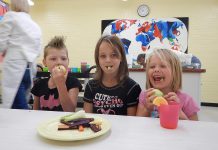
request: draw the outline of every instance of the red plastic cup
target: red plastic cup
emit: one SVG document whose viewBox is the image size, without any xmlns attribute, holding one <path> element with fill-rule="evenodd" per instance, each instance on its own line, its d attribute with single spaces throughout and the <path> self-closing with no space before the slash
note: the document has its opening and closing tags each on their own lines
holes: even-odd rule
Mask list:
<svg viewBox="0 0 218 150">
<path fill-rule="evenodd" d="M 179 104 L 174 102 L 175 103 L 169 103 L 169 105 L 161 105 L 159 108 L 160 125 L 165 128 L 170 129 L 176 129 L 177 127 L 179 118 L 180 106 Z"/>
</svg>

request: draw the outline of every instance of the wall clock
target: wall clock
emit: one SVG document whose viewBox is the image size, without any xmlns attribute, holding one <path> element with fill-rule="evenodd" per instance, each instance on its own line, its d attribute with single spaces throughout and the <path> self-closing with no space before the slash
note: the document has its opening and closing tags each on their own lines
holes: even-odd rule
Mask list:
<svg viewBox="0 0 218 150">
<path fill-rule="evenodd" d="M 137 8 L 137 12 L 139 16 L 144 17 L 148 15 L 150 10 L 148 6 L 148 5 L 143 4 L 141 5 Z"/>
</svg>

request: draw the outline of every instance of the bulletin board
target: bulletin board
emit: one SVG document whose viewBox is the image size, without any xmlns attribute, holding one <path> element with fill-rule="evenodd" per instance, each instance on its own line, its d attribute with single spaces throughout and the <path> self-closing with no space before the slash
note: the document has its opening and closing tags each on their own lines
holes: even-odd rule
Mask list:
<svg viewBox="0 0 218 150">
<path fill-rule="evenodd" d="M 0 1 L 0 21 L 2 19 L 4 14 L 8 11 L 8 4 L 4 3 L 5 2 Z"/>
<path fill-rule="evenodd" d="M 161 18 L 144 20 L 130 19 L 120 19 L 106 20 L 102 20 L 101 25 L 101 29 L 102 35 L 116 35 L 120 38 L 124 45 L 126 55 L 128 64 L 132 64 L 132 61 L 136 61 L 138 54 L 145 53 L 149 53 L 152 49 L 157 48 L 166 48 L 172 50 L 180 51 L 188 54 L 188 33 L 189 17 L 180 17 L 178 18 Z"/>
<path fill-rule="evenodd" d="M 2 19 L 4 14 L 9 10 L 8 5 L 8 4 L 1 1 L 0 2 L 0 22 Z M 3 59 L 3 55 L 4 54 L 0 53 L 0 63 L 2 63 Z"/>
</svg>

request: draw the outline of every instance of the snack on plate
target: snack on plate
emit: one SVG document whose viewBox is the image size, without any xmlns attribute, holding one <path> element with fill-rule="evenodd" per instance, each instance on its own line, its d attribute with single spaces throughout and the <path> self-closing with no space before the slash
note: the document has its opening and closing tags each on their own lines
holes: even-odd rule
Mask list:
<svg viewBox="0 0 218 150">
<path fill-rule="evenodd" d="M 64 74 L 66 74 L 66 68 L 62 65 L 57 65 L 56 67 L 59 71 L 63 71 Z"/>
<path fill-rule="evenodd" d="M 69 130 L 76 129 L 81 132 L 84 131 L 84 128 L 90 128 L 93 132 L 97 132 L 101 130 L 101 122 L 96 120 L 93 118 L 87 118 L 85 115 L 85 114 L 84 110 L 83 110 L 76 112 L 76 113 L 64 116 L 60 118 L 60 123 L 62 123 L 58 125 L 58 130 Z"/>
<path fill-rule="evenodd" d="M 161 105 L 168 105 L 168 103 L 166 99 L 160 96 L 158 97 L 157 97 L 153 100 L 153 104 L 159 107 Z"/>
<path fill-rule="evenodd" d="M 71 114 L 61 117 L 61 120 L 65 121 L 65 122 L 80 118 L 85 118 L 85 111 L 83 110 L 81 110 L 73 114 Z"/>
</svg>

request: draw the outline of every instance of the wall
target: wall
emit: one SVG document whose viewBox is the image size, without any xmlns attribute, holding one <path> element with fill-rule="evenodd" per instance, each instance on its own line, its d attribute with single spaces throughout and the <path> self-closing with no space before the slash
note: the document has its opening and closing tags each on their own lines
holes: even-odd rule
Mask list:
<svg viewBox="0 0 218 150">
<path fill-rule="evenodd" d="M 67 45 L 69 50 L 70 66 L 79 66 L 81 61 L 86 61 L 93 66 L 94 62 L 94 58 L 93 54 L 96 43 L 101 33 L 101 20 L 106 19 L 119 19 L 123 18 L 132 19 L 140 19 L 136 11 L 138 6 L 143 3 L 148 4 L 151 10 L 149 16 L 145 18 L 176 17 L 189 17 L 189 53 L 193 53 L 201 59 L 203 65 L 202 67 L 208 71 L 202 75 L 202 95 L 201 97 L 204 102 L 218 103 L 218 99 L 216 94 L 218 91 L 218 80 L 215 79 L 218 77 L 218 64 L 216 52 L 218 48 L 215 43 L 218 42 L 218 0 L 194 0 L 190 1 L 170 0 L 154 0 L 150 1 L 142 0 L 129 0 L 126 2 L 119 0 L 78 0 L 80 1 L 72 0 L 35 0 L 35 6 L 31 9 L 31 14 L 34 20 L 41 26 L 43 33 L 43 47 L 49 40 L 49 39 L 55 35 L 63 35 L 67 37 Z M 41 61 L 40 57 L 39 61 Z"/>
</svg>

